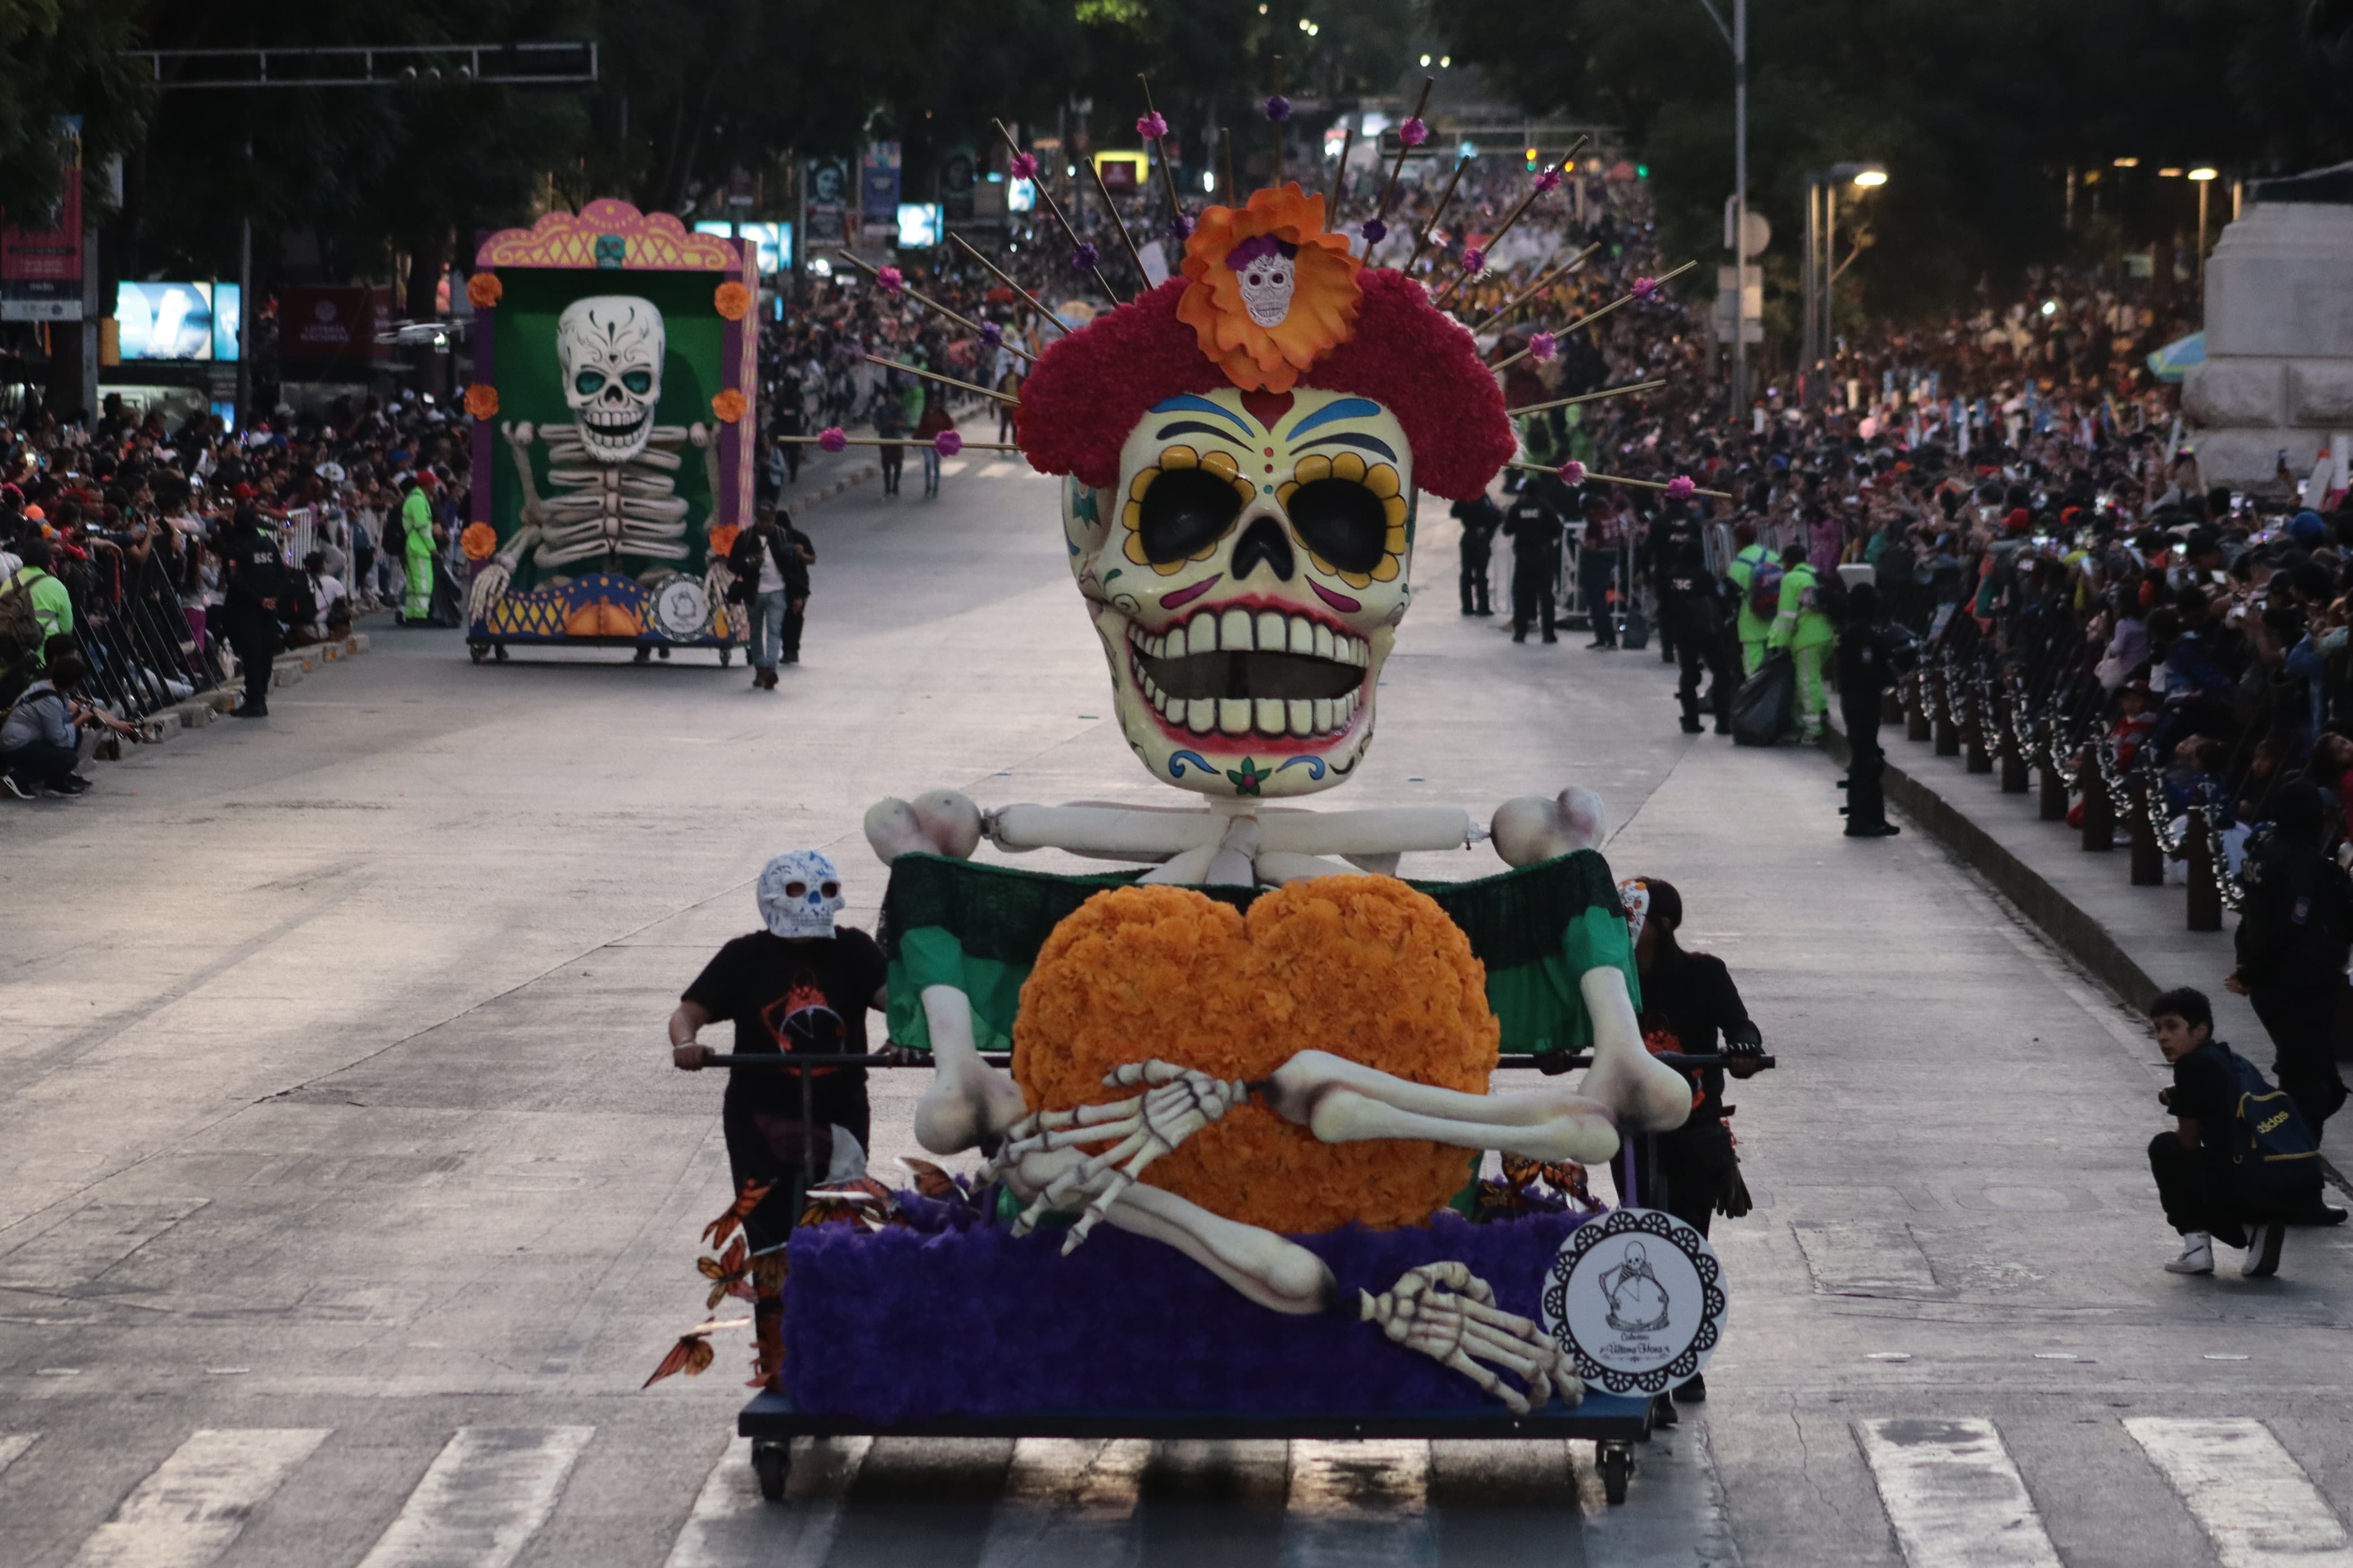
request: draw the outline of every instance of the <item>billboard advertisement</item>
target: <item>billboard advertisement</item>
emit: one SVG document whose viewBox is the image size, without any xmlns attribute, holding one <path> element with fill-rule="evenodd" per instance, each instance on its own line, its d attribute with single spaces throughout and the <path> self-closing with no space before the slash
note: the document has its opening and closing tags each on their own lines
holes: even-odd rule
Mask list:
<svg viewBox="0 0 2353 1568">
<path fill-rule="evenodd" d="M 237 359 L 240 291 L 237 284 L 200 281 L 122 282 L 119 285 L 114 314 L 119 327 L 119 353 L 123 361 L 233 362 Z"/>
</svg>

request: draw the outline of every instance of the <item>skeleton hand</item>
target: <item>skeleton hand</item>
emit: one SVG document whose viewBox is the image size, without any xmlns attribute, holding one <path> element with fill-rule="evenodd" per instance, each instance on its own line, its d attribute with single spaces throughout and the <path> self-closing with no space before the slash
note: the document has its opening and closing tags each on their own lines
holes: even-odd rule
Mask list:
<svg viewBox="0 0 2353 1568">
<path fill-rule="evenodd" d="M 534 426 L 529 421 L 503 423 L 501 427 L 501 433 L 510 445 L 518 447 L 527 447 L 533 442 L 536 433 Z"/>
<path fill-rule="evenodd" d="M 1066 1256 L 1084 1241 L 1094 1226 L 1153 1162 L 1248 1099 L 1248 1087 L 1240 1081 L 1226 1082 L 1158 1059 L 1124 1065 L 1103 1080 L 1106 1087 L 1150 1086 L 1143 1095 L 1104 1104 L 1035 1113 L 1016 1124 L 987 1172 L 999 1176 L 1029 1155 L 1108 1141 L 1114 1144 L 1055 1177 L 1040 1192 L 1013 1226 L 1016 1235 L 1027 1234 L 1046 1211 L 1066 1209 L 1082 1195 L 1090 1200 L 1061 1248 Z"/>
<path fill-rule="evenodd" d="M 1533 1321 L 1495 1308 L 1492 1289 L 1459 1261 L 1441 1261 L 1411 1268 L 1383 1296 L 1360 1290 L 1360 1321 L 1377 1323 L 1392 1342 L 1428 1355 L 1469 1378 L 1518 1415 L 1545 1405 L 1556 1389 L 1567 1405 L 1581 1403 L 1584 1384 L 1573 1373 L 1566 1355 Z M 1528 1385 L 1524 1397 L 1482 1362 L 1506 1369 Z"/>
<path fill-rule="evenodd" d="M 706 448 L 712 444 L 712 432 L 709 426 L 698 422 L 687 426 L 687 438 L 691 445 L 698 448 Z"/>
</svg>

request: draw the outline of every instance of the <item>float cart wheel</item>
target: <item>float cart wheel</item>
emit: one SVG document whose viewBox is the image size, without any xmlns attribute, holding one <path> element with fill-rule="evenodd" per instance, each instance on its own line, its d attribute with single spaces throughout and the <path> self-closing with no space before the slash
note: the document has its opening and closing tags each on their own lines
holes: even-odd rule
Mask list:
<svg viewBox="0 0 2353 1568">
<path fill-rule="evenodd" d="M 479 665 L 485 661 L 491 651 L 491 644 L 476 642 L 469 644 L 469 649 L 472 663 Z"/>
<path fill-rule="evenodd" d="M 509 658 L 508 646 L 501 642 L 492 645 L 492 653 L 495 662 L 507 662 Z"/>
<path fill-rule="evenodd" d="M 732 661 L 732 656 L 733 650 L 731 647 L 723 645 L 718 648 L 718 658 L 720 666 L 723 668 L 729 667 Z"/>
<path fill-rule="evenodd" d="M 1626 1501 L 1630 1479 L 1634 1468 L 1631 1444 L 1622 1439 L 1606 1439 L 1597 1443 L 1597 1467 L 1602 1480 L 1606 1501 L 1611 1505 L 1621 1505 Z"/>
<path fill-rule="evenodd" d="M 764 1500 L 778 1503 L 784 1500 L 789 1466 L 789 1440 L 775 1438 L 754 1438 L 752 1445 L 751 1458 Z"/>
</svg>

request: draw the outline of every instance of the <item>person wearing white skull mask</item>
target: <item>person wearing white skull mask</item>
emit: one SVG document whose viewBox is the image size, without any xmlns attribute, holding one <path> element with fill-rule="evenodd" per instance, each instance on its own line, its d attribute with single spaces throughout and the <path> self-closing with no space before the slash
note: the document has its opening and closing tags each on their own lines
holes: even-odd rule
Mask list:
<svg viewBox="0 0 2353 1568">
<path fill-rule="evenodd" d="M 736 1054 L 866 1055 L 866 1012 L 884 1005 L 885 960 L 871 936 L 836 921 L 845 902 L 838 870 L 828 856 L 810 848 L 776 856 L 758 878 L 756 894 L 764 929 L 729 941 L 686 989 L 668 1025 L 674 1065 L 688 1071 L 703 1068 L 712 1052 L 696 1041 L 700 1028 L 716 1021 L 733 1021 Z M 732 1071 L 723 1107 L 723 1125 L 735 1189 L 765 1184 L 773 1194 L 745 1222 L 754 1250 L 782 1242 L 799 1211 L 798 1184 L 805 1164 L 824 1183 L 862 1175 L 871 1120 L 863 1068 L 833 1064 L 800 1069 L 748 1068 Z M 810 1076 L 809 1138 L 804 1146 L 801 1071 Z"/>
</svg>

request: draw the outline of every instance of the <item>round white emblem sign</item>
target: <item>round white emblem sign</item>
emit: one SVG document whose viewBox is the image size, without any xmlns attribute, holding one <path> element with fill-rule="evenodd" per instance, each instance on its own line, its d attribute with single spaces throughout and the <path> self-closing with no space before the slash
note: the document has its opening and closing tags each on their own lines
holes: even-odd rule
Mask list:
<svg viewBox="0 0 2353 1568">
<path fill-rule="evenodd" d="M 1662 1211 L 1622 1207 L 1580 1226 L 1565 1240 L 1548 1272 L 1541 1303 L 1543 1327 L 1572 1359 L 1580 1378 L 1613 1394 L 1659 1394 L 1689 1379 L 1704 1369 L 1718 1342 L 1727 1304 L 1723 1271 L 1708 1240 L 1689 1224 Z"/>
</svg>

